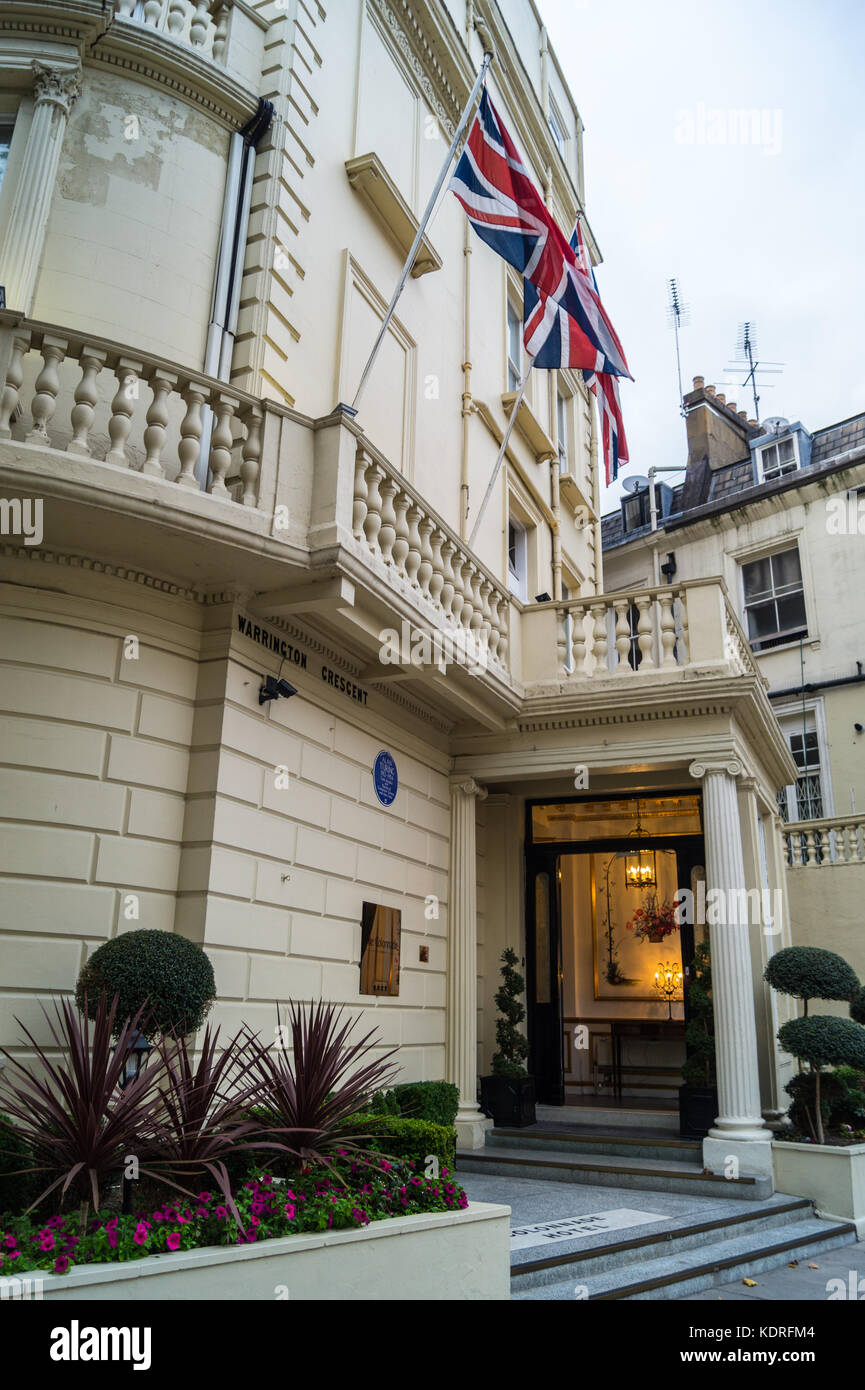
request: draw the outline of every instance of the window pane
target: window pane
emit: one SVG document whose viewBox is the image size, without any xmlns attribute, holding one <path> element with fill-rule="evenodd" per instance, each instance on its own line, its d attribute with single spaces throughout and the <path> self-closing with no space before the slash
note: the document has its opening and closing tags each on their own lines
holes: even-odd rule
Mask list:
<svg viewBox="0 0 865 1390">
<path fill-rule="evenodd" d="M 522 326 L 521 319 L 514 306 L 509 299 L 508 304 L 508 354 L 516 366 L 520 363 L 521 336 Z"/>
<path fill-rule="evenodd" d="M 776 554 L 771 557 L 772 573 L 776 590 L 791 585 L 801 585 L 801 570 L 798 549 L 794 548 L 787 551 Z"/>
<path fill-rule="evenodd" d="M 763 450 L 762 457 L 764 472 L 769 472 L 777 466 L 777 446 L 772 445 Z"/>
<path fill-rule="evenodd" d="M 777 600 L 778 621 L 778 630 L 782 632 L 799 631 L 806 628 L 804 599 L 803 594 L 799 592 Z"/>
<path fill-rule="evenodd" d="M 550 1001 L 550 889 L 549 874 L 539 873 L 536 878 L 535 887 L 535 1003 L 547 1005 Z"/>
<path fill-rule="evenodd" d="M 2 183 L 6 168 L 13 130 L 13 126 L 6 124 L 0 124 L 0 185 Z"/>
<path fill-rule="evenodd" d="M 777 621 L 776 606 L 774 601 L 747 609 L 749 638 L 756 640 L 775 634 L 778 630 Z"/>
<path fill-rule="evenodd" d="M 783 464 L 794 460 L 794 444 L 792 438 L 779 442 L 778 451 L 779 462 Z"/>
<path fill-rule="evenodd" d="M 771 568 L 769 559 L 765 558 L 744 565 L 743 570 L 744 589 L 746 600 L 751 600 L 765 595 L 771 592 Z"/>
</svg>

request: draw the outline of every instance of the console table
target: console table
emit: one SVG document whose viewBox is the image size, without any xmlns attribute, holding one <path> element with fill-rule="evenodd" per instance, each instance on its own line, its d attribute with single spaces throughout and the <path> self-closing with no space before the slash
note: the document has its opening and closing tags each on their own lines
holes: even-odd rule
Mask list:
<svg viewBox="0 0 865 1390">
<path fill-rule="evenodd" d="M 682 1041 L 685 1036 L 685 1022 L 678 1020 L 611 1020 L 610 1025 L 611 1045 L 613 1068 L 613 1090 L 617 1099 L 622 1099 L 622 1071 L 621 1048 L 623 1039 L 634 1038 L 644 1041 Z"/>
</svg>

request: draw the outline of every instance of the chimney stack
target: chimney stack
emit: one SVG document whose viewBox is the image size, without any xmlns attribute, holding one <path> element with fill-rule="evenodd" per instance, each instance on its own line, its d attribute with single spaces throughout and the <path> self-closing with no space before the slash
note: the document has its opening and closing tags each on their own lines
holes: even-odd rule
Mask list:
<svg viewBox="0 0 865 1390">
<path fill-rule="evenodd" d="M 746 419 L 746 411 L 738 411 L 735 402 L 727 403 L 725 393 L 716 391 L 714 384 L 706 384 L 704 376 L 694 376 L 694 389 L 685 395 L 686 421 L 689 472 L 707 467 L 712 470 L 724 467 L 747 457 L 749 450 L 749 426 L 753 423 Z"/>
</svg>

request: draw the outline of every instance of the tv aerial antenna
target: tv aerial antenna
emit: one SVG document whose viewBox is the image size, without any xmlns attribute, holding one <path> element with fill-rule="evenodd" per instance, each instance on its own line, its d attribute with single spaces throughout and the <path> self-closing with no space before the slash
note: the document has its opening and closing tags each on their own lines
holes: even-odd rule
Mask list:
<svg viewBox="0 0 865 1390">
<path fill-rule="evenodd" d="M 679 393 L 680 413 L 684 416 L 688 413 L 684 407 L 682 379 L 679 336 L 680 328 L 690 323 L 690 306 L 683 300 L 677 278 L 673 277 L 668 280 L 668 301 L 667 310 L 668 320 L 674 332 Z"/>
<path fill-rule="evenodd" d="M 759 360 L 756 333 L 756 324 L 753 320 L 740 324 L 737 339 L 737 360 L 724 369 L 727 374 L 735 373 L 738 378 L 743 370 L 747 369 L 744 380 L 737 382 L 742 387 L 749 387 L 752 393 L 754 406 L 754 417 L 759 424 L 760 395 L 757 390 L 773 389 L 776 384 L 758 380 L 758 373 L 778 375 L 783 371 L 784 363 Z"/>
</svg>

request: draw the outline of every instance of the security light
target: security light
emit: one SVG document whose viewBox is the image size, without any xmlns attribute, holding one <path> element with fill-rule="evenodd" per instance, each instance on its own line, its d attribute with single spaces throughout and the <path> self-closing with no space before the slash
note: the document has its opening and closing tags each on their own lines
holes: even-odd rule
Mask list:
<svg viewBox="0 0 865 1390">
<path fill-rule="evenodd" d="M 550 602 L 551 598 L 550 594 L 545 591 L 535 596 L 535 601 L 539 603 L 543 603 Z"/>
<path fill-rule="evenodd" d="M 259 704 L 262 705 L 267 702 L 282 697 L 289 698 L 297 693 L 296 688 L 292 686 L 284 679 L 278 679 L 272 676 L 265 676 L 264 682 L 259 691 Z"/>
<path fill-rule="evenodd" d="M 284 679 L 280 679 L 278 682 L 278 691 L 280 695 L 288 699 L 297 693 L 296 688 Z"/>
</svg>

